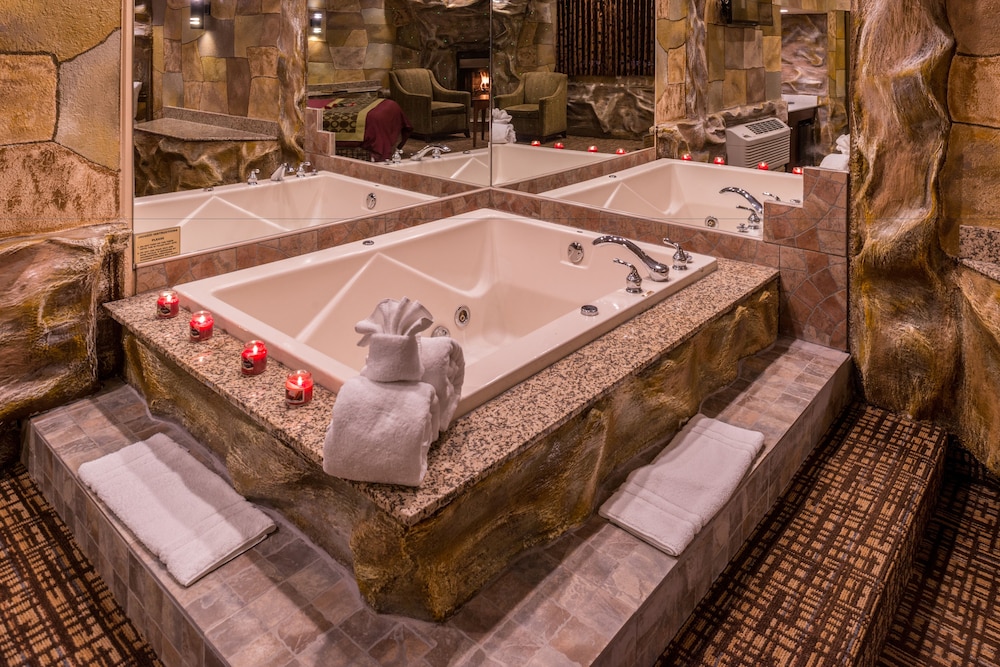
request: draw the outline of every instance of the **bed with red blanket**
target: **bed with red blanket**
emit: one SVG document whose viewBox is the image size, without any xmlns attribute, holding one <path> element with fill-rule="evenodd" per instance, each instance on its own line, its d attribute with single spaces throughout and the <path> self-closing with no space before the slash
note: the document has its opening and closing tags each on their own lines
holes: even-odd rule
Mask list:
<svg viewBox="0 0 1000 667">
<path fill-rule="evenodd" d="M 392 100 L 379 97 L 371 93 L 346 93 L 308 99 L 308 106 L 323 109 L 323 130 L 336 133 L 336 152 L 340 155 L 381 161 L 391 158 L 394 151 L 404 145 L 413 128 L 398 104 Z"/>
</svg>

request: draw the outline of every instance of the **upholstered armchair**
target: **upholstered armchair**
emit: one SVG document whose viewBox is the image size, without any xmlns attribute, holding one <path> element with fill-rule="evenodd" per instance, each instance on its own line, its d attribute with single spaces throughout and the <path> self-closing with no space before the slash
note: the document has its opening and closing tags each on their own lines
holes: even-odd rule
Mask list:
<svg viewBox="0 0 1000 667">
<path fill-rule="evenodd" d="M 495 103 L 498 108 L 503 109 L 510 114 L 516 135 L 519 139 L 523 138 L 544 140 L 559 133 L 565 137 L 567 128 L 567 96 L 568 78 L 566 74 L 550 72 L 528 72 L 523 74 L 516 90 L 509 94 L 495 95 Z"/>
<path fill-rule="evenodd" d="M 471 113 L 471 92 L 450 90 L 440 86 L 430 69 L 410 68 L 389 71 L 390 98 L 399 104 L 414 129 L 412 134 L 425 138 L 462 132 L 466 137 L 470 136 L 469 120 Z"/>
</svg>

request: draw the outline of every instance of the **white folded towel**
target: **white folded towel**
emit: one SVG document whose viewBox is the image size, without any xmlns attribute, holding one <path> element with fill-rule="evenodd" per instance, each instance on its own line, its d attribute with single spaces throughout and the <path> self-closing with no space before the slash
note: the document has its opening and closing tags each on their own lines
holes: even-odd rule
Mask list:
<svg viewBox="0 0 1000 667">
<path fill-rule="evenodd" d="M 419 337 L 420 357 L 423 368 L 422 382 L 426 382 L 435 388 L 440 412 L 439 419 L 439 427 L 442 432 L 447 430 L 453 418 L 459 401 L 464 380 L 464 354 L 460 344 L 448 336 L 439 337 Z"/>
<path fill-rule="evenodd" d="M 494 122 L 491 126 L 491 142 L 499 144 L 508 143 L 516 143 L 516 132 L 512 124 Z"/>
<path fill-rule="evenodd" d="M 699 414 L 692 418 L 670 443 L 651 463 L 632 472 L 624 484 L 599 508 L 600 515 L 671 555 L 678 556 L 695 536 L 729 499 L 763 447 L 763 433 L 735 427 Z"/>
<path fill-rule="evenodd" d="M 433 321 L 429 312 L 418 302 L 404 297 L 400 300 L 384 299 L 376 307 L 372 315 L 356 324 L 354 329 L 363 336 L 357 345 L 369 347 L 366 363 L 361 372 L 363 376 L 378 382 L 419 381 L 423 373 L 415 336 L 430 325 Z"/>
<path fill-rule="evenodd" d="M 323 469 L 327 474 L 351 480 L 419 486 L 427 470 L 427 454 L 430 445 L 439 435 L 439 411 L 435 388 L 424 382 L 404 382 L 380 383 L 358 375 L 345 382 L 337 396 L 324 443 Z"/>
<path fill-rule="evenodd" d="M 181 585 L 187 586 L 259 542 L 276 527 L 274 522 L 235 491 L 221 478 L 198 461 L 169 437 L 163 434 L 155 434 L 145 441 L 138 442 L 95 460 L 80 464 L 79 476 L 140 541 L 163 562 L 170 573 Z"/>
<path fill-rule="evenodd" d="M 837 150 L 845 154 L 850 155 L 850 134 L 843 134 L 838 137 L 835 143 Z"/>
<path fill-rule="evenodd" d="M 512 121 L 512 116 L 506 110 L 498 108 L 494 108 L 491 113 L 491 118 L 493 123 L 508 124 Z"/>
</svg>

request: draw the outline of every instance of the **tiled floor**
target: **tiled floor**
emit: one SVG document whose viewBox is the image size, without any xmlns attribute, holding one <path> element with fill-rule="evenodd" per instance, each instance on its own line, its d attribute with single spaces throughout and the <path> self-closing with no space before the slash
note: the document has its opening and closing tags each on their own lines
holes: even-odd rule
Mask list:
<svg viewBox="0 0 1000 667">
<path fill-rule="evenodd" d="M 850 372 L 846 354 L 798 341 L 781 340 L 772 348 L 745 362 L 737 384 L 705 402 L 704 413 L 765 433 L 765 453 L 729 503 L 678 559 L 669 557 L 597 517 L 543 549 L 531 551 L 442 625 L 376 614 L 363 603 L 350 572 L 315 547 L 272 511 L 281 529 L 252 550 L 184 590 L 79 486 L 74 474 L 81 462 L 164 430 L 197 453 L 201 448 L 173 425 L 151 418 L 132 390 L 123 385 L 33 419 L 28 470 L 75 535 L 115 595 L 166 665 L 416 665 L 639 665 L 651 663 L 788 482 L 847 398 Z M 221 467 L 206 456 L 206 462 L 221 473 Z"/>
</svg>

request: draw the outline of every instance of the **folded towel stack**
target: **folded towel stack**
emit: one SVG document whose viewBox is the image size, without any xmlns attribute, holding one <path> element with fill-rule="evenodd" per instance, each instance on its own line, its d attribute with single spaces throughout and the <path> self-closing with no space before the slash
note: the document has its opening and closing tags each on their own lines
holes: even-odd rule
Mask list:
<svg viewBox="0 0 1000 667">
<path fill-rule="evenodd" d="M 679 555 L 708 521 L 723 507 L 747 472 L 763 445 L 764 437 L 762 433 L 735 427 L 699 414 L 692 418 L 653 462 L 632 472 L 624 484 L 600 507 L 599 514 L 645 541 L 673 556 Z"/>
<path fill-rule="evenodd" d="M 516 133 L 512 124 L 512 117 L 508 112 L 502 109 L 495 108 L 492 110 L 491 135 L 491 143 L 516 143 Z"/>
<path fill-rule="evenodd" d="M 429 446 L 450 424 L 456 410 L 464 379 L 464 358 L 461 346 L 450 337 L 422 338 L 417 335 L 432 323 L 430 313 L 421 305 L 404 297 L 401 301 L 387 299 L 380 302 L 370 317 L 356 324 L 355 330 L 363 335 L 358 345 L 370 347 L 361 375 L 347 380 L 338 393 L 324 443 L 324 472 L 350 480 L 419 486 L 426 473 Z"/>
</svg>

